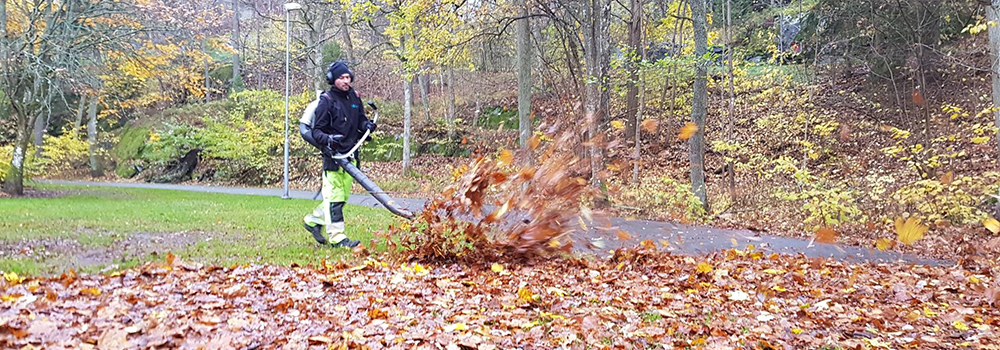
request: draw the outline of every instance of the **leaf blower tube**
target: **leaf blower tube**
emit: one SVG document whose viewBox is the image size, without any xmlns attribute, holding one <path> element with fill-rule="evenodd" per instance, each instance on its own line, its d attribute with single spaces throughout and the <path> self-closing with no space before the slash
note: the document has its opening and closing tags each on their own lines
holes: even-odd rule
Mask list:
<svg viewBox="0 0 1000 350">
<path fill-rule="evenodd" d="M 351 150 L 345 154 L 337 154 L 332 157 L 345 171 L 359 183 L 379 202 L 392 213 L 411 220 L 414 219 L 414 215 L 407 210 L 396 205 L 396 202 L 381 189 L 355 166 L 350 161 L 350 155 L 354 154 L 367 139 L 370 135 L 370 130 L 366 130 L 364 134 Z M 300 121 L 300 133 L 306 140 L 312 144 L 316 144 L 312 137 L 309 127 L 306 123 Z M 372 122 L 377 122 L 379 112 L 374 102 L 370 101 L 367 104 L 376 111 Z M 309 107 L 315 108 L 313 105 Z"/>
</svg>

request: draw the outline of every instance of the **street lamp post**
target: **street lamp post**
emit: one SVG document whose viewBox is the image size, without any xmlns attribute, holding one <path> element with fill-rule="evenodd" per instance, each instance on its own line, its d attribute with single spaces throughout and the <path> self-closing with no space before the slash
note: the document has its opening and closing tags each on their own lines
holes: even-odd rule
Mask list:
<svg viewBox="0 0 1000 350">
<path fill-rule="evenodd" d="M 290 61 L 290 11 L 301 9 L 301 5 L 293 2 L 284 4 L 286 23 L 286 42 L 285 89 L 285 112 L 284 135 L 284 153 L 283 176 L 283 191 L 282 198 L 286 199 L 290 198 L 289 193 L 289 113 L 290 75 L 289 71 Z"/>
</svg>

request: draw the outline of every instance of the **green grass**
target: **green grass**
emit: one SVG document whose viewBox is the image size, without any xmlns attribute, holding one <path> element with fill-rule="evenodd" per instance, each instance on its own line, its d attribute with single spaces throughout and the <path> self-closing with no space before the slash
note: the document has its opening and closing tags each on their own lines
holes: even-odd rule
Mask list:
<svg viewBox="0 0 1000 350">
<path fill-rule="evenodd" d="M 45 249 L 39 242 L 58 242 L 75 248 L 70 250 L 49 249 L 50 255 L 27 256 L 22 254 L 0 258 L 0 270 L 31 274 L 58 274 L 86 252 L 102 252 L 115 261 L 87 265 L 84 271 L 100 271 L 105 265 L 116 264 L 121 268 L 161 258 L 169 251 L 187 261 L 223 265 L 253 263 L 316 265 L 321 259 L 333 260 L 351 256 L 349 250 L 320 247 L 302 227 L 302 217 L 320 202 L 308 200 L 285 200 L 275 197 L 249 196 L 143 189 L 126 189 L 45 185 L 38 188 L 67 194 L 49 198 L 0 198 L 0 247 L 8 249 L 32 246 L 34 250 Z M 373 231 L 384 229 L 395 220 L 384 210 L 348 205 L 345 209 L 348 236 L 369 246 Z"/>
</svg>

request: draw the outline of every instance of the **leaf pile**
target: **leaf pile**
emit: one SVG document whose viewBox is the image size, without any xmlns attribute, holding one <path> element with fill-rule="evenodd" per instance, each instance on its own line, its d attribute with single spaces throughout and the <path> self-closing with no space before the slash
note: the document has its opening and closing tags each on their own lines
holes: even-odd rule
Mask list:
<svg viewBox="0 0 1000 350">
<path fill-rule="evenodd" d="M 587 182 L 582 176 L 589 165 L 579 158 L 568 145 L 573 145 L 571 132 L 565 132 L 538 156 L 534 163 L 514 168 L 515 155 L 508 151 L 502 151 L 497 159 L 480 157 L 471 164 L 458 182 L 446 188 L 441 195 L 430 201 L 415 222 L 393 227 L 385 236 L 391 247 L 396 244 L 391 238 L 401 237 L 399 243 L 405 256 L 423 261 L 479 261 L 487 257 L 496 257 L 511 254 L 530 256 L 541 253 L 570 250 L 573 242 L 568 235 L 577 228 L 584 226 L 583 218 L 592 219 L 590 210 L 581 204 L 581 198 L 592 194 Z M 524 164 L 541 143 L 537 135 L 528 142 L 529 148 L 521 151 L 517 158 Z M 485 213 L 488 198 L 494 198 L 492 212 Z"/>
<path fill-rule="evenodd" d="M 205 267 L 187 265 L 174 258 L 167 264 L 150 263 L 118 274 L 77 276 L 71 272 L 56 278 L 26 279 L 8 274 L 0 284 L 0 347 L 29 349 L 250 348 L 299 349 L 389 348 L 393 349 L 437 347 L 452 349 L 553 348 L 757 348 L 788 349 L 832 347 L 852 348 L 997 349 L 1000 312 L 990 304 L 996 300 L 995 276 L 952 267 L 861 265 L 783 255 L 766 256 L 750 247 L 696 258 L 642 250 L 622 250 L 608 260 L 548 260 L 532 265 L 390 264 L 370 259 L 354 266 L 322 264 L 321 268 L 265 266 Z"/>
</svg>

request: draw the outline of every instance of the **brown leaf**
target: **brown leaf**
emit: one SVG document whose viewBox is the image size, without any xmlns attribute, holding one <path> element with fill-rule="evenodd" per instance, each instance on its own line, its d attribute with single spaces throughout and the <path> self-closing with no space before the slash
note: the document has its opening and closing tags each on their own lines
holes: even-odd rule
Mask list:
<svg viewBox="0 0 1000 350">
<path fill-rule="evenodd" d="M 946 185 L 951 185 L 954 176 L 952 171 L 949 171 L 941 176 L 940 181 L 942 183 Z"/>
<path fill-rule="evenodd" d="M 317 335 L 308 338 L 309 341 L 315 343 L 319 343 L 330 344 L 334 342 L 335 341 L 331 338 L 326 336 L 321 335 Z"/>
<path fill-rule="evenodd" d="M 685 126 L 681 128 L 678 137 L 678 139 L 682 140 L 686 140 L 693 136 L 698 130 L 698 125 L 693 122 L 688 122 Z"/>
<path fill-rule="evenodd" d="M 644 119 L 640 125 L 640 127 L 644 130 L 649 133 L 655 133 L 658 127 L 658 123 L 657 120 L 653 119 Z"/>
<path fill-rule="evenodd" d="M 537 135 L 533 135 L 527 142 L 528 147 L 531 149 L 537 149 L 541 141 L 540 137 Z"/>
<path fill-rule="evenodd" d="M 623 240 L 627 240 L 632 238 L 632 236 L 626 232 L 620 229 L 616 232 L 618 239 Z"/>
<path fill-rule="evenodd" d="M 919 90 L 914 89 L 912 93 L 912 98 L 913 102 L 922 107 L 925 105 L 925 101 L 923 96 L 922 95 Z"/>
<path fill-rule="evenodd" d="M 838 237 L 838 233 L 835 231 L 827 227 L 823 227 L 816 231 L 815 240 L 818 242 L 830 244 L 834 244 Z"/>
<path fill-rule="evenodd" d="M 127 338 L 127 334 L 124 330 L 116 328 L 111 328 L 105 330 L 98 339 L 97 348 L 101 350 L 122 350 L 128 348 Z"/>
</svg>

